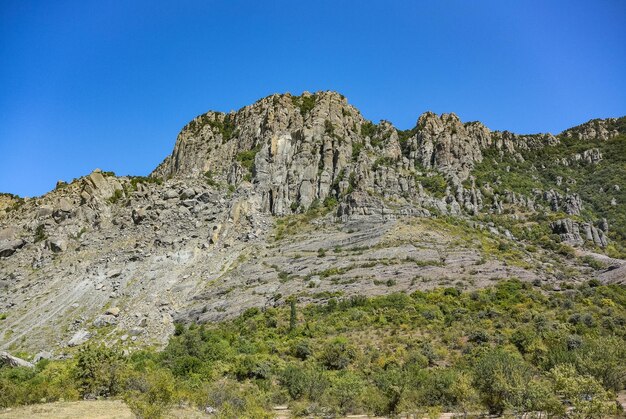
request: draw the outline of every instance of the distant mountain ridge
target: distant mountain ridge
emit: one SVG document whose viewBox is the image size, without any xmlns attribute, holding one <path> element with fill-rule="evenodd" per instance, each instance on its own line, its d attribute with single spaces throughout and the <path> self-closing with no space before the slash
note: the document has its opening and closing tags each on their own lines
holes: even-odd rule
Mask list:
<svg viewBox="0 0 626 419">
<path fill-rule="evenodd" d="M 214 321 L 231 317 L 248 308 L 282 304 L 291 294 L 309 303 L 361 294 L 371 295 L 433 287 L 447 282 L 465 288 L 480 287 L 500 278 L 515 277 L 557 290 L 565 283 L 591 279 L 614 282 L 624 281 L 623 259 L 626 254 L 626 117 L 591 121 L 557 134 L 518 135 L 505 131 L 492 131 L 479 122 L 464 123 L 454 114 L 423 113 L 411 130 L 399 130 L 386 120 L 374 125 L 336 91 L 297 95 L 272 95 L 232 113 L 209 112 L 193 119 L 178 135 L 173 152 L 147 177 L 120 177 L 98 170 L 70 183 L 59 182 L 56 189 L 39 198 L 24 199 L 8 194 L 0 195 L 0 325 L 0 348 L 66 350 L 91 339 L 121 342 L 130 346 L 162 344 L 173 331 L 173 321 Z"/>
</svg>

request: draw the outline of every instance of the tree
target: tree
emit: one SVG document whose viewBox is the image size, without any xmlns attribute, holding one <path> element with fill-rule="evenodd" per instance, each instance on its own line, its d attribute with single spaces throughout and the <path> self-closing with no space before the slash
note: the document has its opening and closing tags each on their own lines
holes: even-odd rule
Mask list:
<svg viewBox="0 0 626 419">
<path fill-rule="evenodd" d="M 353 346 L 349 345 L 346 339 L 341 337 L 338 337 L 327 343 L 320 357 L 320 361 L 327 369 L 334 370 L 341 370 L 346 368 L 356 356 L 356 352 Z"/>
<path fill-rule="evenodd" d="M 171 373 L 163 368 L 158 370 L 145 372 L 140 374 L 136 374 L 129 379 L 127 383 L 127 390 L 124 395 L 124 400 L 131 410 L 138 418 L 155 419 L 162 417 L 170 408 L 173 402 L 175 393 L 175 382 Z"/>
<path fill-rule="evenodd" d="M 294 330 L 295 330 L 297 323 L 296 300 L 295 296 L 290 299 L 290 324 L 289 328 L 290 332 Z"/>
<path fill-rule="evenodd" d="M 572 365 L 560 365 L 553 368 L 550 372 L 550 376 L 554 384 L 554 388 L 556 392 L 564 402 L 569 404 L 574 408 L 567 416 L 575 418 L 598 418 L 610 416 L 616 413 L 616 406 L 613 398 L 610 393 L 606 391 L 598 381 L 589 375 L 579 375 Z"/>
<path fill-rule="evenodd" d="M 121 386 L 121 376 L 124 366 L 122 354 L 113 348 L 109 348 L 103 345 L 87 345 L 80 349 L 77 356 L 77 363 L 75 373 L 80 386 L 82 395 L 91 397 L 104 396 L 113 396 L 119 393 Z"/>
<path fill-rule="evenodd" d="M 461 410 L 465 419 L 469 411 L 477 407 L 479 403 L 479 399 L 477 391 L 472 385 L 472 381 L 470 375 L 467 373 L 461 372 L 456 376 L 456 380 L 452 384 L 450 390 L 456 401 L 457 408 Z"/>
<path fill-rule="evenodd" d="M 479 358 L 474 368 L 474 384 L 479 391 L 483 403 L 488 408 L 490 413 L 501 414 L 508 408 L 514 408 L 522 405 L 524 401 L 525 391 L 532 377 L 530 369 L 521 356 L 509 352 L 501 348 L 496 348 L 488 351 Z"/>
<path fill-rule="evenodd" d="M 328 392 L 328 397 L 331 404 L 336 406 L 340 415 L 345 415 L 357 409 L 361 404 L 360 398 L 363 391 L 364 384 L 361 378 L 355 374 L 347 371 L 334 376 L 330 383 L 330 388 Z"/>
</svg>

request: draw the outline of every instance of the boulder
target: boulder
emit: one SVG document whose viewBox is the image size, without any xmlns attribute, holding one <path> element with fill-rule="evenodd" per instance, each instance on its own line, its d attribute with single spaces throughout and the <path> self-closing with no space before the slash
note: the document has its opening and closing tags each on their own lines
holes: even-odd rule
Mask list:
<svg viewBox="0 0 626 419">
<path fill-rule="evenodd" d="M 117 307 L 110 307 L 112 308 L 108 308 L 105 312 L 106 315 L 109 315 L 117 317 L 119 315 L 120 311 L 121 310 Z"/>
<path fill-rule="evenodd" d="M 182 199 L 188 199 L 193 198 L 196 194 L 195 190 L 191 188 L 188 188 L 184 189 L 180 196 L 181 196 Z"/>
<path fill-rule="evenodd" d="M 8 257 L 15 253 L 16 251 L 24 246 L 26 242 L 22 239 L 15 239 L 17 240 L 0 241 L 0 258 Z"/>
<path fill-rule="evenodd" d="M 19 229 L 15 227 L 5 227 L 7 228 L 0 229 L 0 242 L 5 241 L 9 241 L 17 239 L 18 235 L 19 235 L 20 229 Z"/>
<path fill-rule="evenodd" d="M 113 325 L 117 324 L 117 318 L 113 315 L 100 315 L 98 316 L 97 316 L 93 323 L 95 327 L 101 327 Z"/>
<path fill-rule="evenodd" d="M 46 245 L 47 248 L 56 253 L 58 253 L 63 252 L 67 250 L 67 242 L 64 238 L 54 237 L 56 238 L 51 238 L 47 240 Z"/>
<path fill-rule="evenodd" d="M 73 336 L 68 342 L 67 345 L 71 347 L 81 345 L 86 342 L 92 337 L 91 333 L 86 330 L 82 329 L 82 330 L 77 331 Z"/>
<path fill-rule="evenodd" d="M 21 367 L 34 368 L 34 364 L 17 357 L 13 356 L 6 352 L 2 351 L 0 354 L 0 365 L 3 365 L 11 367 Z"/>
<path fill-rule="evenodd" d="M 37 353 L 33 359 L 33 363 L 35 363 L 35 364 L 44 359 L 45 359 L 49 360 L 53 358 L 53 354 L 50 352 L 46 351 L 42 351 L 38 353 Z"/>
<path fill-rule="evenodd" d="M 168 200 L 174 199 L 179 197 L 179 193 L 176 190 L 172 189 L 167 189 L 163 194 L 163 199 Z"/>
<path fill-rule="evenodd" d="M 129 330 L 129 335 L 132 336 L 138 336 L 144 333 L 145 331 L 145 329 L 141 327 L 134 327 Z"/>
<path fill-rule="evenodd" d="M 147 214 L 146 210 L 143 208 L 136 208 L 138 209 L 133 209 L 131 216 L 133 221 L 135 225 L 139 224 L 146 218 Z"/>
</svg>

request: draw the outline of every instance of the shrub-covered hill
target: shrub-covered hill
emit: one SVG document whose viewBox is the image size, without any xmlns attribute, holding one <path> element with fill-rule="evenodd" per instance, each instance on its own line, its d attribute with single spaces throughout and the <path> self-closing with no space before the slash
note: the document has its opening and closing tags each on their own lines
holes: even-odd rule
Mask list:
<svg viewBox="0 0 626 419">
<path fill-rule="evenodd" d="M 626 117 L 604 121 L 608 132 L 614 132 L 613 136 L 590 135 L 585 132 L 599 122 L 593 121 L 571 129 L 558 136 L 559 142 L 537 149 L 521 150 L 519 154 L 502 153 L 494 149 L 486 150 L 483 161 L 477 164 L 473 171 L 476 182 L 484 192 L 486 203 L 493 204 L 496 196 L 504 197 L 513 193 L 542 199 L 547 193 L 557 211 L 552 217 L 570 218 L 579 223 L 587 221 L 598 223 L 598 220 L 606 219 L 610 227 L 608 235 L 611 241 L 607 248 L 608 253 L 622 258 L 626 253 Z M 582 207 L 569 214 L 564 213 L 557 203 L 559 196 L 580 196 Z M 537 221 L 537 214 L 522 213 L 511 201 L 503 213 L 502 218 L 510 218 L 514 213 L 521 217 L 521 221 Z"/>
<path fill-rule="evenodd" d="M 271 405 L 287 403 L 294 415 L 338 416 L 353 412 L 386 415 L 417 412 L 421 414 L 443 412 L 516 414 L 536 412 L 557 416 L 602 417 L 616 412 L 615 396 L 626 386 L 626 288 L 592 282 L 553 293 L 516 280 L 504 280 L 489 288 L 463 293 L 454 287 L 369 298 L 330 299 L 326 305 L 301 306 L 294 300 L 279 308 L 250 309 L 232 321 L 209 325 L 179 325 L 164 351 L 144 350 L 125 355 L 114 348 L 87 346 L 77 351 L 72 359 L 61 361 L 40 361 L 35 368 L 0 368 L 0 406 L 91 396 L 123 397 L 135 412 L 142 417 L 157 417 L 173 403 L 184 402 L 202 409 L 214 409 L 218 417 L 269 417 Z"/>
</svg>

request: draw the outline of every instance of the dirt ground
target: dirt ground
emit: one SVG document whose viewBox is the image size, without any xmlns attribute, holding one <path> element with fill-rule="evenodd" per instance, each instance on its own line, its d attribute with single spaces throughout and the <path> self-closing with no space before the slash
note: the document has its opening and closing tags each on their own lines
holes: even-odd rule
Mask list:
<svg viewBox="0 0 626 419">
<path fill-rule="evenodd" d="M 97 401 L 87 401 L 63 402 L 40 404 L 4 410 L 0 410 L 0 419 L 134 419 L 135 417 L 127 406 L 121 400 L 99 400 Z M 211 417 L 193 409 L 173 408 L 168 417 L 172 419 L 194 418 L 208 418 Z"/>
</svg>

